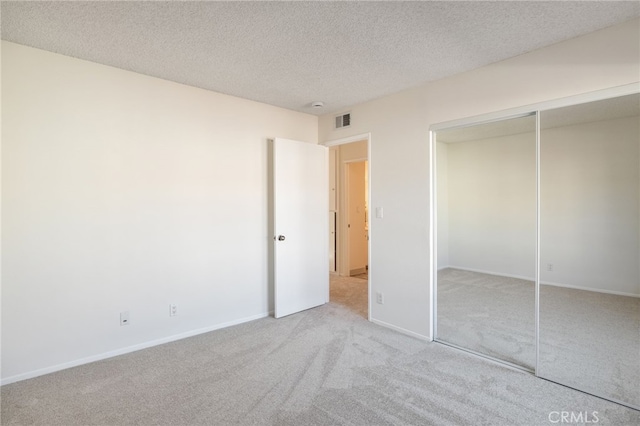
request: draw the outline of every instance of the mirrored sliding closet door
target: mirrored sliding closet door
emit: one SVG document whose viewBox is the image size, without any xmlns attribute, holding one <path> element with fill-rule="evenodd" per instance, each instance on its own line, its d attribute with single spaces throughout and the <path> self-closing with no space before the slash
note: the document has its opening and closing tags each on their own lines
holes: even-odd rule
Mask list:
<svg viewBox="0 0 640 426">
<path fill-rule="evenodd" d="M 518 117 L 499 119 L 492 113 L 484 123 L 481 117 L 436 125 L 432 129 L 432 147 L 435 157 L 434 191 L 435 263 L 434 332 L 437 341 L 531 371 L 538 376 L 640 410 L 640 95 L 635 84 L 532 106 L 529 115 L 523 107 Z"/>
<path fill-rule="evenodd" d="M 539 361 L 537 375 L 599 396 L 640 408 L 640 136 L 639 130 L 640 95 L 634 94 L 544 111 L 540 115 L 540 286 Z"/>
<path fill-rule="evenodd" d="M 534 113 L 523 116 L 435 132 L 436 172 L 437 239 L 436 340 L 479 354 L 490 356 L 532 371 L 535 367 L 535 290 L 536 234 L 536 117 Z"/>
</svg>

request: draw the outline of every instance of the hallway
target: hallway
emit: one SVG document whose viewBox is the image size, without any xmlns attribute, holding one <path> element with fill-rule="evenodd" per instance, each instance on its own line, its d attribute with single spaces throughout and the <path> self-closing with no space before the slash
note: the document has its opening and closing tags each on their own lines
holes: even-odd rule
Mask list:
<svg viewBox="0 0 640 426">
<path fill-rule="evenodd" d="M 330 302 L 343 306 L 366 319 L 368 319 L 368 280 L 357 277 L 344 277 L 332 274 L 330 276 Z"/>
</svg>

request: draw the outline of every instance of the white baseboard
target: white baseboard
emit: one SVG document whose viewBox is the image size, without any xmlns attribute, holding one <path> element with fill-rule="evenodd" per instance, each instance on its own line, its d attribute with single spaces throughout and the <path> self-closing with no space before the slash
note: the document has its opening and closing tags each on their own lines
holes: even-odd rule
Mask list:
<svg viewBox="0 0 640 426">
<path fill-rule="evenodd" d="M 432 341 L 433 339 L 429 337 L 397 326 L 378 320 L 371 318 L 370 320 L 371 322 L 386 328 L 391 329 L 400 333 L 425 341 Z"/>
<path fill-rule="evenodd" d="M 533 277 L 510 274 L 501 273 L 485 270 L 455 266 L 447 266 L 447 268 L 457 269 L 460 270 L 480 273 L 503 277 L 519 279 L 530 281 L 535 281 L 535 278 Z"/>
<path fill-rule="evenodd" d="M 540 281 L 540 285 L 547 285 L 557 287 L 588 291 L 606 294 L 610 294 L 623 296 L 640 298 L 640 294 L 629 293 L 604 289 L 590 288 L 592 287 L 577 286 L 568 284 L 558 283 L 547 281 Z M 448 268 L 456 269 L 465 271 L 474 272 L 504 277 L 520 279 L 531 281 L 535 281 L 534 277 L 530 277 L 515 275 L 500 273 L 484 270 L 455 266 L 446 266 L 438 269 L 438 271 Z"/>
<path fill-rule="evenodd" d="M 64 363 L 4 378 L 0 380 L 0 386 L 37 377 L 47 374 L 78 366 L 110 358 L 167 343 L 236 325 L 270 316 L 270 313 L 262 313 L 255 315 L 235 320 L 174 335 L 111 351 L 87 357 Z"/>
<path fill-rule="evenodd" d="M 640 298 L 640 294 L 629 293 L 609 290 L 601 289 L 596 289 L 587 287 L 577 286 L 567 284 L 563 284 L 545 281 L 541 281 L 540 284 L 545 285 L 557 287 L 573 289 L 587 291 L 595 292 L 599 293 L 616 295 L 630 297 Z"/>
</svg>

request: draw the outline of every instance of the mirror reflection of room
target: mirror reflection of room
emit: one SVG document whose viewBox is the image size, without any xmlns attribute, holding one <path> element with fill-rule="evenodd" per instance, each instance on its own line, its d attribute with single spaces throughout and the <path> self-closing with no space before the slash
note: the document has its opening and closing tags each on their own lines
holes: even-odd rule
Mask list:
<svg viewBox="0 0 640 426">
<path fill-rule="evenodd" d="M 535 284 L 536 228 L 536 115 L 528 116 L 440 131 L 436 133 L 437 189 L 437 339 L 483 355 L 488 355 L 530 370 L 535 368 Z"/>
<path fill-rule="evenodd" d="M 437 267 L 435 340 L 532 371 L 539 376 L 640 410 L 640 94 L 636 93 L 543 110 L 528 116 L 436 131 L 436 257 Z M 538 281 L 538 309 L 536 326 L 536 273 Z"/>
<path fill-rule="evenodd" d="M 540 116 L 541 191 L 540 286 L 540 352 L 539 375 L 611 399 L 640 407 L 640 137 L 639 128 L 640 96 L 636 94 L 545 111 Z"/>
</svg>

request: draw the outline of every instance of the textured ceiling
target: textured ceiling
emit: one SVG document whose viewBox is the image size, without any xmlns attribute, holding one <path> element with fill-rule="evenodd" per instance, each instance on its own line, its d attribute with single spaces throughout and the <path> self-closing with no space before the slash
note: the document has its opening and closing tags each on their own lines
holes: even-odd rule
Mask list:
<svg viewBox="0 0 640 426">
<path fill-rule="evenodd" d="M 154 1 L 38 2 L 3 2 L 1 6 L 1 25 L 2 39 L 202 88 L 313 114 L 328 113 L 441 78 L 473 69 L 640 16 L 640 2 L 580 1 L 434 2 L 161 2 Z M 326 107 L 318 111 L 310 106 L 311 101 L 323 101 Z"/>
</svg>

